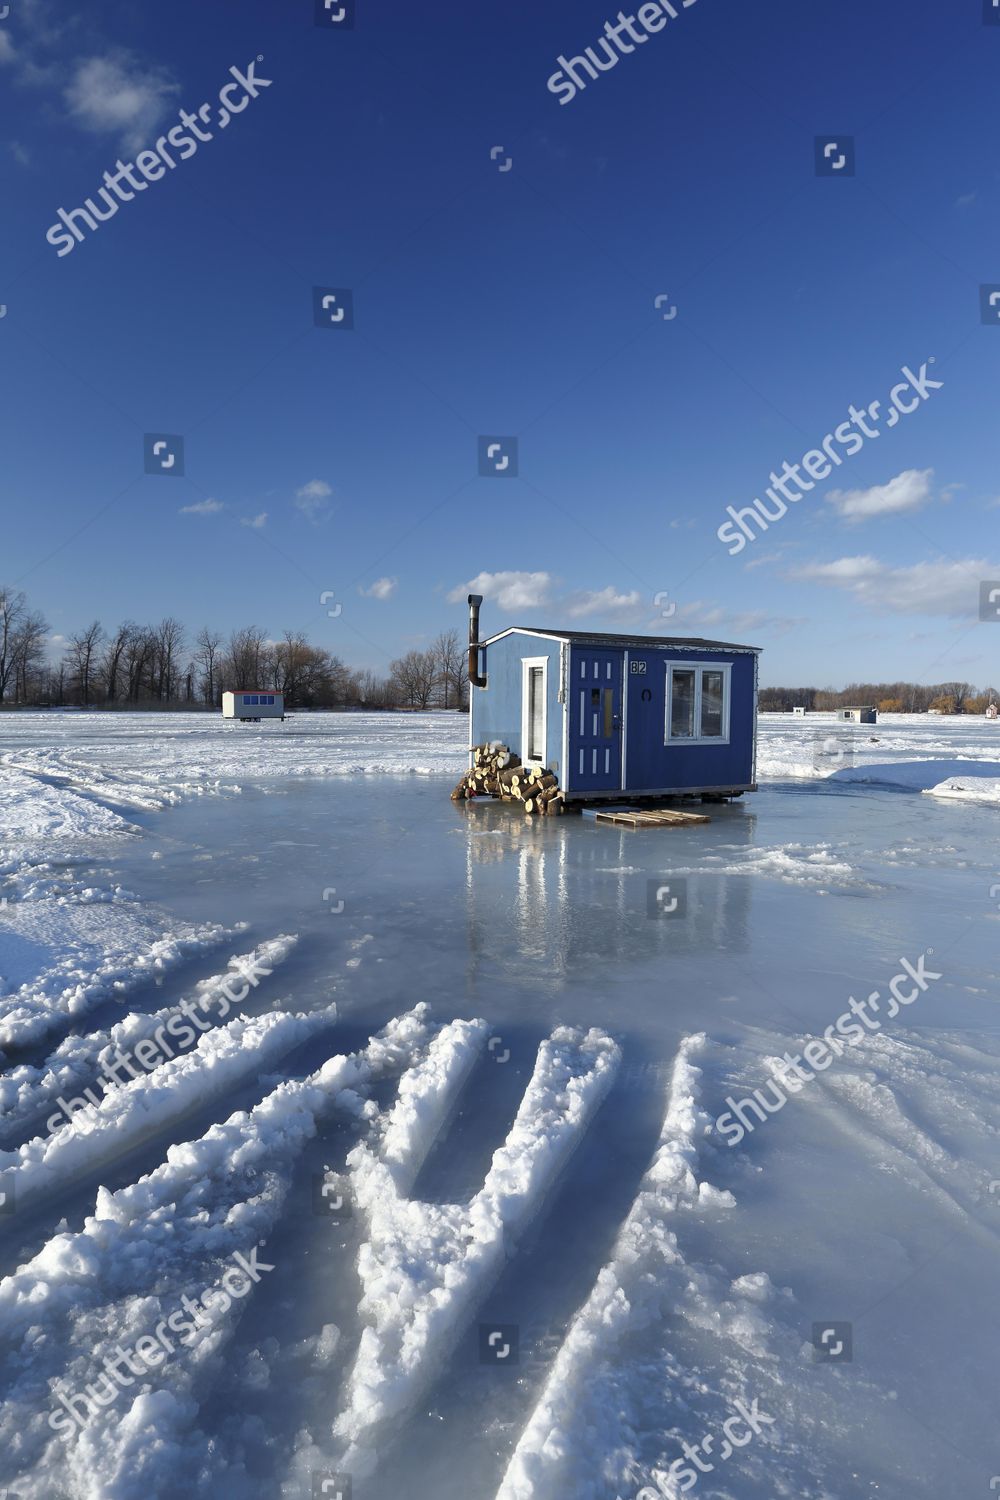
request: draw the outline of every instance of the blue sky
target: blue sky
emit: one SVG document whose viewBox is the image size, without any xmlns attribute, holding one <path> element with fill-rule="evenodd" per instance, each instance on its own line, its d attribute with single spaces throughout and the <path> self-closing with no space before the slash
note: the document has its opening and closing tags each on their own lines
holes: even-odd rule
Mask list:
<svg viewBox="0 0 1000 1500">
<path fill-rule="evenodd" d="M 696 1 L 564 106 L 546 84 L 559 62 L 597 43 L 617 8 L 590 0 L 420 6 L 359 0 L 353 30 L 314 25 L 315 0 L 175 0 L 169 8 L 92 0 L 74 12 L 45 0 L 12 0 L 0 30 L 2 245 L 0 263 L 2 425 L 0 580 L 23 587 L 59 637 L 97 617 L 300 630 L 356 665 L 376 667 L 452 623 L 463 630 L 469 581 L 485 594 L 484 630 L 522 622 L 716 636 L 763 645 L 762 681 L 839 684 L 856 677 L 996 680 L 1000 631 L 978 621 L 979 580 L 1000 578 L 996 395 L 1000 329 L 981 324 L 980 286 L 1000 283 L 998 168 L 992 133 L 1000 28 L 983 24 L 982 0 Z M 113 170 L 208 100 L 250 63 L 271 84 L 225 127 L 61 257 L 45 237 L 59 210 L 79 208 Z M 844 464 L 734 557 L 717 529 L 841 423 L 929 361 L 941 388 Z M 185 477 L 143 473 L 145 433 L 184 436 Z M 479 477 L 479 437 L 518 437 L 518 477 Z M 314 327 L 314 287 L 351 290 L 355 328 Z M 816 137 L 855 138 L 855 176 L 816 176 Z"/>
</svg>

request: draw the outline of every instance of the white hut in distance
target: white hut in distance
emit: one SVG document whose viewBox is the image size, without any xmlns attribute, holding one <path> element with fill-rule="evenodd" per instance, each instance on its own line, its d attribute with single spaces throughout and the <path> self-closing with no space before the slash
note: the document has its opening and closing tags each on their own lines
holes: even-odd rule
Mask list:
<svg viewBox="0 0 1000 1500">
<path fill-rule="evenodd" d="M 222 696 L 222 714 L 224 719 L 238 719 L 242 722 L 258 722 L 263 719 L 279 719 L 283 721 L 285 717 L 283 693 L 257 690 L 225 691 Z"/>
<path fill-rule="evenodd" d="M 846 721 L 851 721 L 862 724 L 872 725 L 877 723 L 877 709 L 873 706 L 853 706 L 842 708 L 837 711 L 837 718 Z"/>
</svg>

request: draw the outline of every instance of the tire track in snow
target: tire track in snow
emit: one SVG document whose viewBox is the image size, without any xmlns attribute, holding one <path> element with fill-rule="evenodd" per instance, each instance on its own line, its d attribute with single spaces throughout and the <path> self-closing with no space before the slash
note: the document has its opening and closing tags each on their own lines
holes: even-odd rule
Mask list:
<svg viewBox="0 0 1000 1500">
<path fill-rule="evenodd" d="M 211 1127 L 202 1138 L 172 1147 L 155 1171 L 113 1194 L 99 1189 L 94 1213 L 79 1232 L 57 1234 L 31 1260 L 0 1282 L 0 1375 L 7 1395 L 0 1413 L 1 1482 L 16 1481 L 23 1500 L 50 1500 L 58 1492 L 74 1500 L 143 1500 L 170 1492 L 217 1496 L 219 1472 L 226 1472 L 226 1497 L 260 1496 L 260 1485 L 244 1471 L 238 1451 L 222 1459 L 218 1434 L 208 1435 L 197 1427 L 200 1395 L 226 1374 L 221 1360 L 246 1302 L 236 1303 L 157 1369 L 147 1372 L 140 1389 L 124 1391 L 67 1442 L 55 1435 L 48 1419 L 58 1390 L 69 1398 L 96 1382 L 118 1343 L 131 1346 L 177 1309 L 181 1297 L 215 1285 L 237 1250 L 248 1257 L 274 1227 L 284 1203 L 295 1162 L 324 1114 L 340 1107 L 355 1118 L 373 1120 L 378 1112 L 363 1098 L 374 1082 L 406 1066 L 425 1045 L 428 1033 L 428 1007 L 420 1006 L 393 1021 L 355 1055 L 333 1057 L 307 1079 L 280 1084 L 253 1109 Z"/>
<path fill-rule="evenodd" d="M 616 1379 L 617 1353 L 622 1340 L 660 1318 L 671 1281 L 690 1275 L 669 1225 L 685 1209 L 732 1207 L 732 1197 L 697 1180 L 697 1134 L 707 1118 L 697 1109 L 699 1071 L 690 1060 L 706 1040 L 702 1035 L 684 1039 L 673 1067 L 658 1149 L 616 1240 L 610 1260 L 599 1273 L 589 1297 L 574 1318 L 506 1470 L 496 1500 L 537 1500 L 573 1494 L 574 1500 L 603 1500 L 612 1485 L 629 1487 L 629 1478 L 621 1471 L 622 1453 L 628 1453 L 631 1427 L 627 1387 Z M 619 1473 L 609 1472 L 617 1462 Z"/>
<path fill-rule="evenodd" d="M 539 1048 L 535 1068 L 506 1140 L 496 1152 L 482 1187 L 468 1204 L 421 1203 L 404 1198 L 399 1185 L 410 1183 L 433 1142 L 432 1115 L 442 1120 L 447 1101 L 469 1065 L 470 1035 L 452 1029 L 452 1057 L 432 1060 L 401 1089 L 400 1110 L 386 1128 L 386 1145 L 399 1145 L 394 1158 L 382 1160 L 365 1144 L 348 1157 L 355 1203 L 367 1219 L 369 1238 L 359 1254 L 359 1273 L 364 1290 L 360 1310 L 365 1324 L 346 1388 L 344 1406 L 334 1426 L 335 1462 L 315 1448 L 299 1454 L 299 1471 L 331 1467 L 363 1477 L 376 1467 L 376 1445 L 389 1441 L 391 1427 L 410 1413 L 479 1303 L 485 1298 L 527 1225 L 544 1204 L 554 1182 L 584 1135 L 595 1111 L 610 1087 L 620 1060 L 619 1048 L 605 1033 L 558 1028 Z M 482 1042 L 482 1023 L 477 1023 L 476 1041 Z"/>
<path fill-rule="evenodd" d="M 98 954 L 89 969 L 80 952 L 69 952 L 45 972 L 0 1000 L 0 1065 L 6 1053 L 14 1053 L 72 1025 L 74 1021 L 113 996 L 128 994 L 152 977 L 162 975 L 189 958 L 212 950 L 235 937 L 235 932 L 218 924 L 184 924 L 175 931 L 154 939 L 144 934 L 149 945 L 139 952 L 129 938 L 135 934 L 124 933 L 119 951 Z"/>
<path fill-rule="evenodd" d="M 92 1091 L 99 1100 L 98 1088 L 121 1087 L 122 1080 L 114 1081 L 115 1059 L 133 1052 L 138 1042 L 155 1040 L 165 1059 L 181 1051 L 173 1024 L 179 1018 L 194 1039 L 198 1030 L 184 1019 L 183 1000 L 152 1013 L 130 1012 L 109 1029 L 66 1037 L 38 1067 L 22 1064 L 0 1077 L 0 1126 L 9 1127 L 35 1119 L 58 1096 L 91 1087 L 100 1071 L 108 1082 L 97 1082 Z M 229 970 L 198 981 L 186 1003 L 189 1009 L 197 1007 L 208 1025 L 214 1025 L 212 1010 L 225 1004 L 224 1017 L 236 1002 L 230 999 L 231 986 L 253 965 L 255 974 L 264 965 L 273 972 L 291 952 L 297 941 L 296 936 L 283 934 L 261 943 L 249 953 L 231 956 Z"/>
<path fill-rule="evenodd" d="M 303 1041 L 326 1029 L 336 1020 L 336 1006 L 308 1014 L 273 1012 L 251 1019 L 239 1018 L 202 1036 L 195 1049 L 107 1093 L 99 1104 L 49 1134 L 37 1136 L 16 1150 L 0 1152 L 0 1173 L 11 1175 L 19 1209 L 40 1193 L 50 1193 L 83 1171 L 93 1170 L 111 1157 L 124 1153 L 150 1134 L 167 1127 L 192 1108 L 222 1094 L 252 1069 L 262 1069 Z"/>
</svg>

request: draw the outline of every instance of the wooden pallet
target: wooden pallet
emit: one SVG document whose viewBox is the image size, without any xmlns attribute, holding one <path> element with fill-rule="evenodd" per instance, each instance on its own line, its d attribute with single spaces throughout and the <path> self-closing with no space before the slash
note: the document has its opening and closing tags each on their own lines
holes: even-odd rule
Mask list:
<svg viewBox="0 0 1000 1500">
<path fill-rule="evenodd" d="M 666 827 L 709 823 L 711 819 L 706 815 L 685 812 L 674 809 L 661 808 L 648 810 L 640 809 L 621 809 L 596 813 L 596 821 L 634 828 L 651 827 Z"/>
</svg>

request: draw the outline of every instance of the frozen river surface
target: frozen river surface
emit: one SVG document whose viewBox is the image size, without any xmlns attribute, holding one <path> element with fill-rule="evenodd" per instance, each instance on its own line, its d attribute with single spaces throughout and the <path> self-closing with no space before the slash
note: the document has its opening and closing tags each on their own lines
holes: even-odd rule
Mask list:
<svg viewBox="0 0 1000 1500">
<path fill-rule="evenodd" d="M 299 716 L 284 724 L 226 725 L 211 717 L 60 714 L 0 716 L 0 1490 L 31 1500 L 141 1500 L 199 1496 L 300 1500 L 639 1500 L 692 1493 L 716 1500 L 843 1500 L 988 1495 L 1000 1468 L 1000 1399 L 992 1372 L 1000 1318 L 1000 1044 L 996 958 L 1000 921 L 1000 724 L 901 717 L 845 732 L 827 718 L 762 717 L 758 792 L 691 829 L 626 831 L 578 818 L 526 820 L 504 805 L 450 803 L 468 727 L 459 715 Z"/>
</svg>

